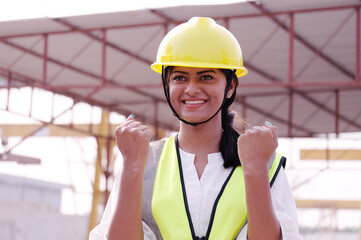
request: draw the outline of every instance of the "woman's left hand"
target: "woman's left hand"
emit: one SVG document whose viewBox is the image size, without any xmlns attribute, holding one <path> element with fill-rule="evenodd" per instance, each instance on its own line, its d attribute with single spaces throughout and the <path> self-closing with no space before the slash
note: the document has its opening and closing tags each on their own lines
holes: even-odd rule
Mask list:
<svg viewBox="0 0 361 240">
<path fill-rule="evenodd" d="M 267 170 L 267 164 L 271 158 L 276 149 L 278 145 L 278 128 L 267 123 L 263 126 L 255 126 L 241 134 L 238 139 L 238 154 L 245 174 L 258 173 L 256 172 Z"/>
</svg>

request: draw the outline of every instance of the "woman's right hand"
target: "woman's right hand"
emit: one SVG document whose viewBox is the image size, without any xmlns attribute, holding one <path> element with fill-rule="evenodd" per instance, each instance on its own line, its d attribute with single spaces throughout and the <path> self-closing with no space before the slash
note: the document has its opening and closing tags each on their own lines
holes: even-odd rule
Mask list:
<svg viewBox="0 0 361 240">
<path fill-rule="evenodd" d="M 152 131 L 149 128 L 138 121 L 135 120 L 133 115 L 131 115 L 115 129 L 115 134 L 117 146 L 121 153 L 123 158 L 123 166 L 128 168 L 129 167 L 135 169 L 144 169 L 146 165 L 148 157 L 149 151 L 149 143 L 152 135 Z"/>
</svg>

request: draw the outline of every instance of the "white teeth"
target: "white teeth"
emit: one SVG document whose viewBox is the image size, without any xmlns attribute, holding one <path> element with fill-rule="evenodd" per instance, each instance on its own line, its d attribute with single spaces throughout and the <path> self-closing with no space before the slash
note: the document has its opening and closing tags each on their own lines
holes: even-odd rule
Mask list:
<svg viewBox="0 0 361 240">
<path fill-rule="evenodd" d="M 185 101 L 186 104 L 200 104 L 206 102 L 204 101 L 197 100 L 195 101 Z"/>
</svg>

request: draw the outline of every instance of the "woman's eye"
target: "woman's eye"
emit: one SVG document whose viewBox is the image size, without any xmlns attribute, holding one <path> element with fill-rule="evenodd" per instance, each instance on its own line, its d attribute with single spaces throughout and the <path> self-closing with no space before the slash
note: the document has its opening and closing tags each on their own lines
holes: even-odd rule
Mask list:
<svg viewBox="0 0 361 240">
<path fill-rule="evenodd" d="M 171 79 L 174 81 L 184 81 L 185 79 L 185 77 L 183 76 L 175 76 Z"/>
<path fill-rule="evenodd" d="M 208 75 L 203 75 L 202 77 L 201 75 L 201 80 L 211 80 L 214 78 L 212 76 Z"/>
</svg>

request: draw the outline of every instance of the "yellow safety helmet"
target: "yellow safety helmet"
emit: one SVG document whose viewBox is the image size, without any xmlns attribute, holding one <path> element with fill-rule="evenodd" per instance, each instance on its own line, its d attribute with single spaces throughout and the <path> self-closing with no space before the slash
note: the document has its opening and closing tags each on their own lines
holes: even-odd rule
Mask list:
<svg viewBox="0 0 361 240">
<path fill-rule="evenodd" d="M 150 66 L 155 72 L 162 73 L 162 68 L 168 66 L 178 66 L 204 68 L 214 68 L 235 70 L 235 74 L 239 77 L 246 75 L 248 71 L 243 65 L 243 55 L 239 43 L 232 33 L 222 26 L 217 24 L 212 18 L 194 17 L 187 22 L 179 25 L 170 31 L 168 33 L 163 39 L 158 49 L 156 61 Z"/>
</svg>

